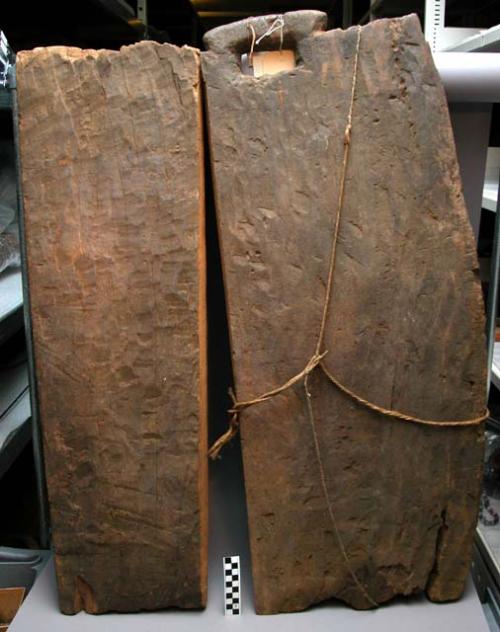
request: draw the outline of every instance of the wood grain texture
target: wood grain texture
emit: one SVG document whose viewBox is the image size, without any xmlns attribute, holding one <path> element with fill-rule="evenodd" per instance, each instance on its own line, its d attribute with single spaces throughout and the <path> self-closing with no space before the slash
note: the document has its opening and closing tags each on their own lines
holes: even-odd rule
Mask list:
<svg viewBox="0 0 500 632">
<path fill-rule="evenodd" d="M 116 51 L 96 51 L 57 47 L 19 53 L 17 62 L 21 153 L 30 294 L 38 390 L 61 609 L 64 613 L 147 610 L 168 607 L 197 608 L 205 605 L 207 541 L 206 393 L 206 360 L 203 159 L 200 107 L 199 58 L 197 50 L 144 42 Z"/>
<path fill-rule="evenodd" d="M 428 419 L 468 419 L 483 414 L 486 366 L 483 311 L 474 242 L 465 207 L 445 96 L 416 15 L 400 19 L 375 21 L 362 29 L 350 155 L 334 285 L 325 339 L 327 369 L 355 392 L 378 405 Z M 309 380 L 328 492 L 340 534 L 340 543 L 327 512 L 302 386 L 243 412 L 241 429 L 256 608 L 261 613 L 295 611 L 334 596 L 359 609 L 371 606 L 349 573 L 349 567 L 377 603 L 425 590 L 433 601 L 454 600 L 461 595 L 468 570 L 481 482 L 484 427 L 430 428 L 385 418 L 356 404 L 316 371 Z M 210 143 L 238 400 L 247 400 L 283 383 L 303 369 L 315 349 L 320 326 L 337 201 L 357 35 L 356 29 L 325 31 L 326 16 L 317 12 L 285 13 L 284 48 L 295 48 L 298 62 L 295 70 L 257 79 L 240 73 L 239 56 L 250 48 L 249 28 L 246 21 L 215 29 L 204 36 L 208 51 L 201 56 L 207 92 Z M 270 16 L 253 21 L 257 36 L 265 32 L 274 18 Z M 276 50 L 281 43 L 278 30 L 261 46 Z M 341 556 L 341 543 L 350 563 Z"/>
</svg>

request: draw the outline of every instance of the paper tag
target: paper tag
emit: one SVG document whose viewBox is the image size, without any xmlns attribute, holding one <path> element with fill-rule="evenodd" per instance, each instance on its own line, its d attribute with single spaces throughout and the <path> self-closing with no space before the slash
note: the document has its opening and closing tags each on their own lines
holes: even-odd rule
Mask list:
<svg viewBox="0 0 500 632">
<path fill-rule="evenodd" d="M 250 66 L 250 61 L 249 54 L 245 53 L 241 55 L 241 68 L 242 74 L 258 77 L 276 74 L 280 72 L 293 70 L 296 66 L 295 53 L 291 50 L 283 50 L 281 51 L 267 51 L 255 52 L 253 55 L 253 66 Z"/>
<path fill-rule="evenodd" d="M 280 72 L 293 70 L 296 66 L 294 50 L 283 50 L 279 51 L 270 51 L 254 52 L 253 59 L 254 77 L 260 77 L 266 75 L 273 75 Z"/>
</svg>

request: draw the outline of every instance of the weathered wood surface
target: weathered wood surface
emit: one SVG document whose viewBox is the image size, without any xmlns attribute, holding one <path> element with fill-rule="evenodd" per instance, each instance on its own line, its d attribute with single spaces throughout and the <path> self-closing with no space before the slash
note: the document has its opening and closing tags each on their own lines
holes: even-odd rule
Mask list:
<svg viewBox="0 0 500 632">
<path fill-rule="evenodd" d="M 204 212 L 199 69 L 197 50 L 144 42 L 115 52 L 56 47 L 20 53 L 17 64 L 20 119 L 20 137 L 30 292 L 38 388 L 61 609 L 64 613 L 143 610 L 175 606 L 192 609 L 206 604 L 207 517 Z"/>
<path fill-rule="evenodd" d="M 333 293 L 325 338 L 326 368 L 353 390 L 376 404 L 427 419 L 465 419 L 481 415 L 484 409 L 485 367 L 483 312 L 474 243 L 463 198 L 445 95 L 415 15 L 400 19 L 376 21 L 362 29 L 351 147 Z M 330 501 L 349 563 L 345 562 L 323 495 L 303 388 L 299 385 L 272 400 L 243 411 L 241 428 L 256 607 L 259 613 L 299 610 L 333 596 L 359 609 L 371 606 L 352 578 L 349 567 L 376 603 L 425 590 L 433 601 L 454 600 L 461 595 L 468 569 L 480 489 L 484 428 L 433 428 L 388 419 L 357 405 L 316 371 L 309 382 Z M 296 48 L 299 62 L 295 70 L 257 79 L 240 73 L 239 56 L 250 49 L 250 32 L 246 21 L 215 29 L 204 36 L 208 52 L 202 54 L 202 69 L 207 88 L 210 141 L 238 399 L 247 400 L 283 383 L 303 369 L 314 350 L 319 332 L 338 193 L 357 34 L 355 29 L 324 32 L 326 17 L 318 12 L 285 13 L 284 48 Z M 254 19 L 257 36 L 266 31 L 274 17 Z M 279 48 L 280 33 L 262 42 L 262 48 Z"/>
</svg>

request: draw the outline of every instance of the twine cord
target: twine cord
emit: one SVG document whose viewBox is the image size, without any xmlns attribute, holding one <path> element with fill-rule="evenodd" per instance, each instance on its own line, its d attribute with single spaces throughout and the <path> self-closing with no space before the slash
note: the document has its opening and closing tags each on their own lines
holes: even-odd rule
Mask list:
<svg viewBox="0 0 500 632">
<path fill-rule="evenodd" d="M 255 46 L 257 46 L 267 37 L 268 37 L 278 30 L 280 31 L 280 53 L 283 47 L 284 31 L 284 20 L 282 15 L 280 14 L 263 34 L 257 38 L 256 32 L 253 24 L 249 23 L 248 26 L 251 32 L 251 38 L 252 36 L 250 51 L 248 58 L 248 65 L 253 68 L 253 59 Z"/>
<path fill-rule="evenodd" d="M 323 344 L 333 285 L 339 231 L 345 193 L 345 185 L 350 146 L 352 122 L 352 116 L 354 105 L 357 80 L 359 54 L 361 35 L 361 27 L 358 26 L 354 64 L 352 77 L 349 109 L 343 142 L 343 156 L 339 192 L 337 207 L 338 210 L 334 226 L 330 256 L 329 267 L 321 324 L 314 356 L 318 358 L 318 363 L 321 367 L 321 361 L 326 352 L 321 353 Z M 343 558 L 345 566 L 356 586 L 372 606 L 377 607 L 378 603 L 369 593 L 356 575 L 344 545 L 336 520 L 329 494 L 325 470 L 321 453 L 319 439 L 317 433 L 311 393 L 309 389 L 309 371 L 305 376 L 303 382 L 311 431 L 313 438 L 314 446 L 320 477 L 322 490 L 331 524 L 334 530 L 334 534 Z"/>
<path fill-rule="evenodd" d="M 256 45 L 260 44 L 262 40 L 269 36 L 276 31 L 280 29 L 281 35 L 281 40 L 283 40 L 284 19 L 282 15 L 279 15 L 273 22 L 266 32 L 259 37 L 256 41 Z"/>
<path fill-rule="evenodd" d="M 372 606 L 379 605 L 369 594 L 354 572 L 341 538 L 328 492 L 328 486 L 317 433 L 309 383 L 309 376 L 316 368 L 320 369 L 333 385 L 360 405 L 384 416 L 421 425 L 450 427 L 478 425 L 490 416 L 488 410 L 478 417 L 462 420 L 437 420 L 425 419 L 380 406 L 373 403 L 357 394 L 344 384 L 325 367 L 323 360 L 328 351 L 323 349 L 323 345 L 334 281 L 338 240 L 345 195 L 346 177 L 351 143 L 352 119 L 357 81 L 361 33 L 361 27 L 358 26 L 351 87 L 350 102 L 343 141 L 343 156 L 337 205 L 337 214 L 333 229 L 327 281 L 320 328 L 315 351 L 303 369 L 283 384 L 268 391 L 253 399 L 238 401 L 231 390 L 232 407 L 229 409 L 230 417 L 228 430 L 216 440 L 207 453 L 213 459 L 217 458 L 222 448 L 237 434 L 240 423 L 240 412 L 255 405 L 269 400 L 286 391 L 298 383 L 302 381 L 323 493 L 325 498 L 328 514 L 347 569 L 355 584 Z M 253 56 L 254 46 L 267 36 L 279 28 L 283 29 L 283 21 L 281 15 L 258 40 L 253 25 L 249 25 L 253 35 L 250 56 L 250 61 Z"/>
<path fill-rule="evenodd" d="M 269 400 L 287 390 L 302 380 L 318 366 L 332 384 L 359 404 L 384 416 L 422 425 L 451 427 L 458 426 L 470 426 L 479 424 L 489 417 L 489 412 L 487 408 L 482 415 L 469 419 L 459 420 L 436 420 L 426 419 L 404 413 L 400 411 L 383 407 L 373 403 L 359 395 L 345 385 L 327 369 L 322 361 L 327 352 L 321 350 L 323 344 L 333 286 L 338 239 L 345 192 L 345 185 L 352 131 L 352 118 L 357 78 L 361 32 L 361 27 L 358 27 L 356 49 L 351 87 L 351 95 L 346 127 L 343 141 L 344 147 L 338 201 L 338 212 L 334 226 L 329 263 L 329 267 L 320 329 L 315 351 L 303 370 L 295 375 L 282 385 L 274 388 L 255 398 L 239 402 L 231 391 L 233 405 L 228 411 L 231 415 L 228 431 L 217 440 L 211 447 L 208 454 L 212 459 L 217 457 L 222 447 L 236 434 L 239 423 L 238 416 L 241 411 L 252 406 Z M 255 36 L 255 29 L 249 24 L 250 29 Z"/>
<path fill-rule="evenodd" d="M 253 59 L 254 51 L 256 40 L 256 32 L 254 26 L 250 23 L 249 22 L 248 26 L 251 32 L 251 38 L 252 36 L 250 51 L 248 59 L 249 66 L 253 68 Z"/>
<path fill-rule="evenodd" d="M 344 132 L 343 147 L 343 156 L 338 199 L 337 206 L 338 210 L 334 227 L 330 255 L 329 268 L 321 324 L 316 347 L 315 353 L 319 355 L 324 339 L 325 331 L 333 285 L 339 231 L 345 194 L 345 185 L 347 170 L 350 147 L 352 124 L 352 116 L 354 105 L 356 84 L 357 84 L 358 63 L 361 34 L 361 27 L 358 27 L 355 57 L 351 86 L 350 102 L 346 127 Z"/>
<path fill-rule="evenodd" d="M 371 596 L 358 578 L 352 567 L 351 561 L 344 546 L 330 499 L 327 483 L 326 476 L 320 449 L 319 441 L 316 430 L 314 418 L 314 413 L 312 405 L 312 396 L 308 385 L 309 373 L 304 378 L 303 384 L 313 439 L 320 477 L 323 495 L 326 503 L 328 515 L 333 528 L 335 537 L 342 555 L 346 568 L 355 584 L 371 605 L 375 607 L 379 605 Z"/>
<path fill-rule="evenodd" d="M 467 427 L 477 425 L 483 422 L 489 417 L 490 413 L 488 409 L 481 415 L 473 418 L 462 420 L 434 420 L 416 417 L 393 409 L 387 409 L 377 405 L 363 398 L 350 389 L 341 382 L 322 364 L 320 364 L 321 369 L 328 379 L 341 391 L 361 405 L 384 416 L 393 418 L 422 425 L 432 426 L 455 427 Z"/>
</svg>

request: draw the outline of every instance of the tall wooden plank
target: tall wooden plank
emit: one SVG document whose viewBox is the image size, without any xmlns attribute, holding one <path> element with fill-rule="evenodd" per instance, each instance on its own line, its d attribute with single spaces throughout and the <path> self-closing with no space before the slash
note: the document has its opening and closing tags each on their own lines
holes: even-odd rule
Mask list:
<svg viewBox="0 0 500 632">
<path fill-rule="evenodd" d="M 205 606 L 207 551 L 206 368 L 203 158 L 200 107 L 199 56 L 195 49 L 143 42 L 117 51 L 96 51 L 57 47 L 19 53 L 17 65 L 22 172 L 29 280 L 38 392 L 61 609 L 64 613 L 147 610 L 172 606 L 194 608 Z"/>
<path fill-rule="evenodd" d="M 416 15 L 400 19 L 375 21 L 361 30 L 345 198 L 339 236 L 334 281 L 323 347 L 325 368 L 345 385 L 371 403 L 429 420 L 465 420 L 483 415 L 486 368 L 483 309 L 474 242 L 464 203 L 445 95 Z M 294 611 L 334 596 L 359 609 L 425 590 L 432 600 L 445 601 L 460 597 L 468 571 L 481 482 L 483 426 L 431 427 L 389 418 L 361 405 L 335 387 L 318 368 L 309 377 L 313 422 L 319 443 L 316 451 L 305 391 L 301 382 L 275 397 L 244 410 L 240 416 L 256 607 L 259 613 Z M 257 39 L 270 28 L 277 16 L 248 20 L 215 29 L 204 36 L 208 51 L 201 56 L 207 92 L 209 131 L 237 394 L 239 401 L 253 399 L 301 372 L 314 352 L 320 328 L 336 214 L 358 35 L 358 29 L 325 31 L 326 16 L 318 12 L 285 13 L 283 30 L 276 26 L 254 50 L 293 49 L 298 65 L 292 70 L 258 78 L 241 74 L 240 55 L 250 52 L 253 26 Z M 324 467 L 325 492 L 322 487 L 320 464 Z"/>
</svg>

